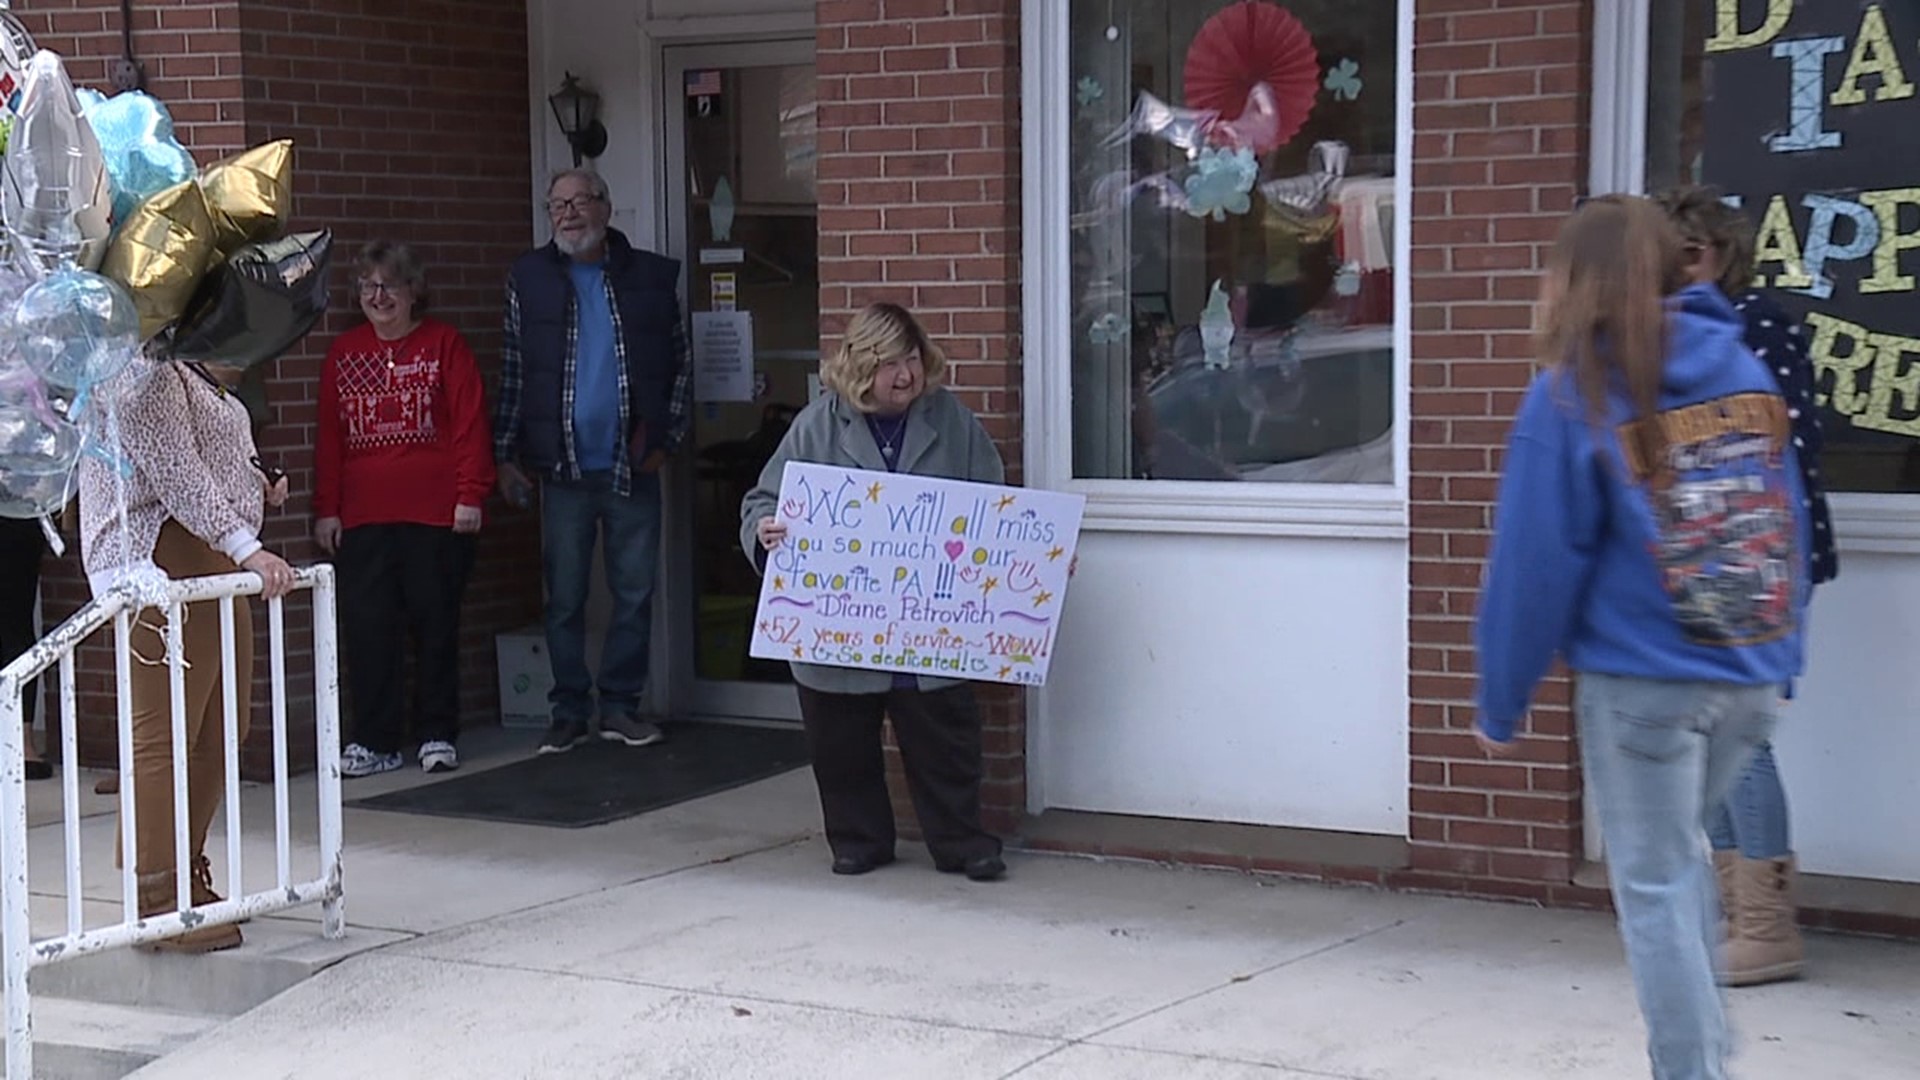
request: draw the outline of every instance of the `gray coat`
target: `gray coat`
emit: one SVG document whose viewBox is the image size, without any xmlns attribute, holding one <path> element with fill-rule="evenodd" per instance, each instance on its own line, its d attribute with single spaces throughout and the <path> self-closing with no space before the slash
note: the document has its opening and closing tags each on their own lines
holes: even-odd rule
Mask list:
<svg viewBox="0 0 1920 1080">
<path fill-rule="evenodd" d="M 835 393 L 817 398 L 797 416 L 754 488 L 742 501 L 741 544 L 757 572 L 764 572 L 764 552 L 756 537 L 757 522 L 774 514 L 786 463 L 795 461 L 884 472 L 888 469 L 863 415 Z M 996 447 L 973 414 L 945 389 L 936 387 L 917 400 L 909 414 L 897 471 L 906 474 L 994 484 L 1005 483 L 1004 465 Z M 815 691 L 848 694 L 885 693 L 892 685 L 892 673 L 862 669 L 792 663 L 795 681 Z M 956 685 L 955 680 L 919 676 L 921 690 L 936 690 Z"/>
</svg>

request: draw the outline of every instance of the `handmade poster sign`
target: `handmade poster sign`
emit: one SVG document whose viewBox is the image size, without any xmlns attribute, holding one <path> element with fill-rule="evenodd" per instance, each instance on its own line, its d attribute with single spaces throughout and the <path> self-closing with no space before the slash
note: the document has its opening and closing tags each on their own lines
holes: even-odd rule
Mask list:
<svg viewBox="0 0 1920 1080">
<path fill-rule="evenodd" d="M 790 462 L 785 469 L 776 515 L 789 529 L 784 543 L 769 554 L 750 650 L 754 657 L 940 677 L 1041 686 L 1050 665 L 1085 500 L 1077 495 Z"/>
</svg>

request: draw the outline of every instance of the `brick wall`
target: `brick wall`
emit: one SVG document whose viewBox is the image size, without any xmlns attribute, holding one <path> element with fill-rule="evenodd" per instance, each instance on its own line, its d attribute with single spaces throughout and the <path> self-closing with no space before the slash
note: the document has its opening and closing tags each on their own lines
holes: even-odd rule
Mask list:
<svg viewBox="0 0 1920 1080">
<path fill-rule="evenodd" d="M 297 497 L 268 529 L 269 543 L 301 562 L 319 557 L 308 541 L 317 372 L 329 341 L 361 319 L 352 286 L 354 255 L 369 241 L 382 238 L 410 244 L 425 263 L 433 313 L 462 331 L 491 387 L 496 379 L 506 264 L 531 243 L 525 0 L 390 0 L 374 6 L 349 0 L 240 0 L 246 142 L 251 145 L 286 136 L 296 140 L 295 199 L 298 228 L 329 227 L 334 233 L 334 305 L 307 341 L 277 364 L 270 393 L 275 417 L 261 448 L 291 471 Z M 498 716 L 493 635 L 537 620 L 540 601 L 538 521 L 494 498 L 487 507 L 488 519 L 463 614 L 463 716 L 467 723 L 493 723 Z"/>
<path fill-rule="evenodd" d="M 1478 750 L 1472 734 L 1474 671 L 1472 620 L 1507 427 L 1532 373 L 1531 310 L 1548 244 L 1584 181 L 1590 25 L 1584 0 L 1420 0 L 1416 10 L 1413 260 L 1412 470 L 1410 639 L 1411 865 L 1403 884 L 1535 896 L 1562 894 L 1582 851 L 1580 780 L 1564 680 L 1545 687 L 1516 758 L 1491 762 Z"/>
<path fill-rule="evenodd" d="M 1020 476 L 1020 420 L 1019 0 L 821 0 L 816 9 L 819 92 L 819 200 L 822 349 L 832 349 L 851 312 L 871 301 L 902 303 L 918 315 L 952 360 L 951 383 L 995 438 L 1014 478 Z M 988 760 L 986 798 L 990 827 L 1009 832 L 1024 806 L 1024 708 L 1018 691 L 987 689 L 982 692 Z"/>
<path fill-rule="evenodd" d="M 260 434 L 262 454 L 289 469 L 295 498 L 284 511 L 269 514 L 266 541 L 297 563 L 317 556 L 308 539 L 315 382 L 327 341 L 357 318 L 349 286 L 353 252 L 377 235 L 413 244 L 426 261 L 436 314 L 463 330 L 490 379 L 497 370 L 497 342 L 506 263 L 530 241 L 524 0 L 393 0 L 373 8 L 348 0 L 142 0 L 134 9 L 134 49 L 145 68 L 148 90 L 167 104 L 188 147 L 202 163 L 280 136 L 296 139 L 294 229 L 333 229 L 335 308 L 304 344 L 272 367 L 266 389 L 272 417 Z M 533 620 L 538 612 L 537 533 L 532 518 L 494 504 L 466 610 L 463 705 L 468 722 L 489 722 L 496 714 L 492 635 Z M 21 0 L 16 11 L 42 44 L 63 54 L 75 82 L 108 91 L 108 63 L 121 54 L 118 0 Z M 113 760 L 111 659 L 101 642 L 83 654 L 82 758 L 91 764 Z M 310 644 L 304 599 L 290 607 L 288 644 L 296 728 L 310 722 Z M 61 619 L 87 597 L 74 557 L 49 564 L 46 604 L 48 620 Z M 247 748 L 250 774 L 267 766 L 264 722 Z M 302 766 L 312 761 L 310 727 L 293 752 Z M 265 619 L 260 619 L 260 656 L 265 657 Z M 264 701 L 265 682 L 256 680 L 256 701 Z"/>
</svg>

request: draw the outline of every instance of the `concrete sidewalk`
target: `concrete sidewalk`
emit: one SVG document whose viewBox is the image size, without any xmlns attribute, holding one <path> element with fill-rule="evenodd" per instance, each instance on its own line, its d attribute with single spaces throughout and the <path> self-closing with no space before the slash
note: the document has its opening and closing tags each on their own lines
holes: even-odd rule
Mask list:
<svg viewBox="0 0 1920 1080">
<path fill-rule="evenodd" d="M 1645 1077 L 1642 1033 L 1612 922 L 1604 916 L 1283 882 L 1235 874 L 1016 854 L 1009 881 L 983 886 L 933 872 L 923 851 L 901 845 L 902 863 L 859 879 L 830 876 L 809 777 L 804 771 L 594 830 L 554 830 L 348 810 L 349 920 L 383 945 L 346 961 L 135 1074 L 143 1078 L 671 1077 L 680 1078 L 1346 1078 L 1436 1080 Z M 1734 1075 L 1749 1080 L 1873 1080 L 1913 1076 L 1920 1060 L 1920 947 L 1824 936 L 1813 939 L 1813 977 L 1804 983 L 1737 992 L 1731 1002 L 1741 1041 Z M 245 800 L 249 822 L 267 822 L 257 790 Z M 373 784 L 419 783 L 417 772 Z"/>
</svg>

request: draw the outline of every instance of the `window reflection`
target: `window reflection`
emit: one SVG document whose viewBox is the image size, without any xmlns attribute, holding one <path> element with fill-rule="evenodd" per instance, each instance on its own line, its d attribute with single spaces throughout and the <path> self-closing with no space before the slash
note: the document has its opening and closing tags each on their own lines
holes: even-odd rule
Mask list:
<svg viewBox="0 0 1920 1080">
<path fill-rule="evenodd" d="M 1072 11 L 1073 442 L 1075 474 L 1079 477 L 1392 483 L 1396 4 L 1391 0 L 1322 0 L 1281 4 L 1260 0 L 1167 4 L 1153 0 L 1074 0 Z"/>
</svg>

